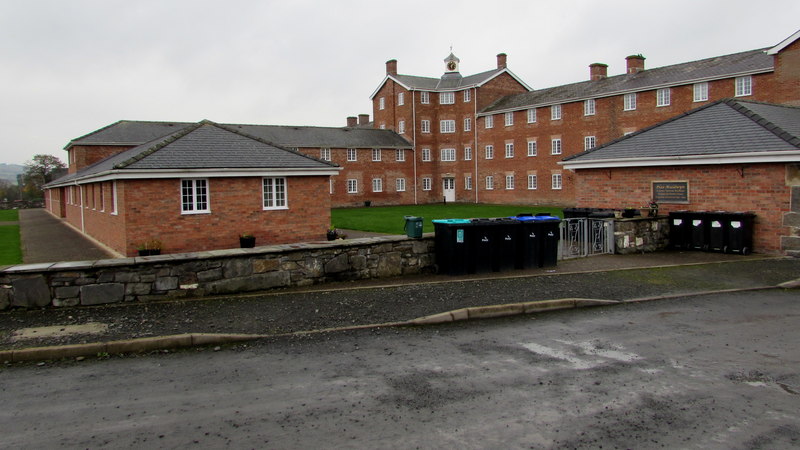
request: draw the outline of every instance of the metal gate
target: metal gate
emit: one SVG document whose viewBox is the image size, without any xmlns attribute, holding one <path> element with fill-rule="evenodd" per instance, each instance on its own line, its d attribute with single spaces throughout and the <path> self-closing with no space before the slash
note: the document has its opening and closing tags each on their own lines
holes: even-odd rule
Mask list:
<svg viewBox="0 0 800 450">
<path fill-rule="evenodd" d="M 601 254 L 614 254 L 614 219 L 577 218 L 563 219 L 560 225 L 560 234 L 561 242 L 559 259 L 565 259 L 590 256 Z"/>
</svg>

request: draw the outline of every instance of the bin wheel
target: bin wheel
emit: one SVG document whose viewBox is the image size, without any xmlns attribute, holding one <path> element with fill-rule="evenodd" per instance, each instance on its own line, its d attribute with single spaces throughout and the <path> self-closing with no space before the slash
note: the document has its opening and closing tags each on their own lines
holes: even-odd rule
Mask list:
<svg viewBox="0 0 800 450">
<path fill-rule="evenodd" d="M 729 248 L 726 244 L 723 248 L 723 253 L 725 253 L 726 254 L 730 252 Z"/>
<path fill-rule="evenodd" d="M 749 255 L 751 250 L 750 249 L 749 247 L 743 247 L 741 251 L 741 254 L 744 255 Z"/>
</svg>

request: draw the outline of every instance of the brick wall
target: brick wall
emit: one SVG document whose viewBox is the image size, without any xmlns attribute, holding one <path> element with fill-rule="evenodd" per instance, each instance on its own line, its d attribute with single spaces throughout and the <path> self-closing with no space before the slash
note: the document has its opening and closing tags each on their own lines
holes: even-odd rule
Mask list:
<svg viewBox="0 0 800 450">
<path fill-rule="evenodd" d="M 68 153 L 68 158 L 69 164 L 68 173 L 75 173 L 79 170 L 84 168 L 106 158 L 122 152 L 133 147 L 133 146 L 116 145 L 112 146 L 94 145 L 74 145 L 69 148 Z"/>
</svg>

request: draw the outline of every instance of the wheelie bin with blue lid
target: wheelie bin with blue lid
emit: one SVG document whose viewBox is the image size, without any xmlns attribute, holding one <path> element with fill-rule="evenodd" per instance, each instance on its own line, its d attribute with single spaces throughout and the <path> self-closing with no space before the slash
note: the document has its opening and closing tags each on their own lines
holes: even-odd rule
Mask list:
<svg viewBox="0 0 800 450">
<path fill-rule="evenodd" d="M 471 221 L 467 219 L 438 219 L 432 221 L 435 229 L 435 256 L 438 273 L 445 273 L 449 275 L 460 275 L 469 273 L 469 262 L 472 257 L 471 244 L 468 234 L 471 226 Z"/>
</svg>

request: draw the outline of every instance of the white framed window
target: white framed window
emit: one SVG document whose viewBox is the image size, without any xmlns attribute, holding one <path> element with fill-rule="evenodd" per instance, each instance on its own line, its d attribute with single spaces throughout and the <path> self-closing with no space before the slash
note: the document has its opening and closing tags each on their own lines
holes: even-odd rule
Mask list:
<svg viewBox="0 0 800 450">
<path fill-rule="evenodd" d="M 471 131 L 471 118 L 465 118 L 464 121 L 464 131 Z"/>
<path fill-rule="evenodd" d="M 404 92 L 400 92 L 399 94 L 398 92 L 398 98 L 397 102 L 398 106 L 400 106 L 404 105 Z"/>
<path fill-rule="evenodd" d="M 455 103 L 454 99 L 455 97 L 454 92 L 442 92 L 440 93 L 439 94 L 439 103 L 442 104 L 453 104 Z"/>
<path fill-rule="evenodd" d="M 464 150 L 464 160 L 472 160 L 472 151 L 471 147 L 465 147 Z"/>
<path fill-rule="evenodd" d="M 426 178 L 422 178 L 422 185 L 423 191 L 430 191 L 432 187 L 432 182 L 431 178 L 425 177 Z"/>
<path fill-rule="evenodd" d="M 431 161 L 431 153 L 430 148 L 423 148 L 422 151 L 422 161 Z"/>
<path fill-rule="evenodd" d="M 513 190 L 515 189 L 514 184 L 515 180 L 514 179 L 514 175 L 506 175 L 505 178 L 505 189 L 508 190 Z"/>
<path fill-rule="evenodd" d="M 405 122 L 404 120 L 400 120 L 398 123 L 398 133 L 401 134 L 405 133 Z"/>
<path fill-rule="evenodd" d="M 386 127 L 384 123 L 381 123 L 379 127 L 382 130 L 386 128 L 384 127 Z"/>
<path fill-rule="evenodd" d="M 424 133 L 430 133 L 430 120 L 421 120 L 421 132 Z"/>
<path fill-rule="evenodd" d="M 507 126 L 512 126 L 514 123 L 514 113 L 512 112 L 506 112 L 504 115 L 504 125 Z"/>
<path fill-rule="evenodd" d="M 559 138 L 553 138 L 551 142 L 551 154 L 554 155 L 558 155 L 562 154 L 562 146 L 561 139 Z"/>
<path fill-rule="evenodd" d="M 537 146 L 537 141 L 533 140 L 529 141 L 527 141 L 527 156 L 532 157 L 538 156 L 537 155 L 538 151 Z"/>
<path fill-rule="evenodd" d="M 429 104 L 430 102 L 430 93 L 426 91 L 421 91 L 420 94 L 420 102 L 423 104 Z"/>
<path fill-rule="evenodd" d="M 117 182 L 116 180 L 112 182 L 111 197 L 111 205 L 112 209 L 111 214 L 114 215 L 118 215 L 117 192 Z"/>
<path fill-rule="evenodd" d="M 347 151 L 347 161 L 357 161 L 357 150 L 354 148 L 348 148 Z"/>
<path fill-rule="evenodd" d="M 381 149 L 372 149 L 372 161 L 375 162 L 380 162 L 381 160 L 382 154 Z"/>
<path fill-rule="evenodd" d="M 584 115 L 587 116 L 595 115 L 596 113 L 596 104 L 595 99 L 588 99 L 584 101 Z"/>
<path fill-rule="evenodd" d="M 358 192 L 358 183 L 357 179 L 347 179 L 347 190 L 348 194 L 353 194 Z"/>
<path fill-rule="evenodd" d="M 556 104 L 558 105 L 553 105 L 549 108 L 551 108 L 551 120 L 560 120 L 562 117 L 562 108 L 560 104 Z"/>
<path fill-rule="evenodd" d="M 472 190 L 472 177 L 470 176 L 465 176 L 465 190 Z"/>
<path fill-rule="evenodd" d="M 468 88 L 468 90 L 463 91 L 463 102 L 465 102 L 466 103 L 471 101 L 471 92 Z"/>
<path fill-rule="evenodd" d="M 485 159 L 493 159 L 494 155 L 494 152 L 493 145 L 486 145 L 485 148 Z"/>
<path fill-rule="evenodd" d="M 397 178 L 396 181 L 396 191 L 399 192 L 404 192 L 406 189 L 406 179 L 404 178 Z"/>
<path fill-rule="evenodd" d="M 287 191 L 286 178 L 282 177 L 268 177 L 263 179 L 263 210 L 276 209 L 287 209 Z"/>
<path fill-rule="evenodd" d="M 661 88 L 656 91 L 657 100 L 656 105 L 658 107 L 669 106 L 671 98 L 670 97 L 670 88 Z"/>
<path fill-rule="evenodd" d="M 397 162 L 404 162 L 405 160 L 405 151 L 401 149 L 397 149 L 395 154 L 396 156 L 395 157 Z"/>
<path fill-rule="evenodd" d="M 527 122 L 530 123 L 535 123 L 537 120 L 537 109 L 535 108 L 529 108 L 527 111 Z"/>
<path fill-rule="evenodd" d="M 536 190 L 538 187 L 538 182 L 537 175 L 533 174 L 529 174 L 527 177 L 527 189 L 530 190 Z"/>
<path fill-rule="evenodd" d="M 552 183 L 551 185 L 553 190 L 561 190 L 562 188 L 562 175 L 560 174 L 552 174 Z"/>
<path fill-rule="evenodd" d="M 440 132 L 443 133 L 455 133 L 456 129 L 455 128 L 455 120 L 440 120 Z"/>
<path fill-rule="evenodd" d="M 708 99 L 709 87 L 707 82 L 702 82 L 700 83 L 695 83 L 693 86 L 693 101 L 696 102 L 707 101 Z"/>
<path fill-rule="evenodd" d="M 505 144 L 505 158 L 514 158 L 514 144 L 511 142 Z"/>
<path fill-rule="evenodd" d="M 333 178 L 330 178 L 329 181 L 329 194 L 334 194 L 334 182 Z"/>
<path fill-rule="evenodd" d="M 441 157 L 441 161 L 456 161 L 456 155 L 455 148 L 445 148 L 440 150 Z"/>
<path fill-rule="evenodd" d="M 486 190 L 493 190 L 494 188 L 494 181 L 493 176 L 488 176 L 485 178 L 485 182 Z"/>
<path fill-rule="evenodd" d="M 624 108 L 622 108 L 626 111 L 636 110 L 637 106 L 637 102 L 636 93 L 628 93 L 623 95 Z"/>
<path fill-rule="evenodd" d="M 320 159 L 324 161 L 331 161 L 331 153 L 330 148 L 320 148 Z"/>
<path fill-rule="evenodd" d="M 373 178 L 372 181 L 372 192 L 381 192 L 383 191 L 382 180 L 381 178 Z"/>
<path fill-rule="evenodd" d="M 748 96 L 752 94 L 752 77 L 750 76 L 735 77 L 735 96 Z"/>
<path fill-rule="evenodd" d="M 485 116 L 484 118 L 485 128 L 489 129 L 492 128 L 493 128 L 493 116 Z"/>
<path fill-rule="evenodd" d="M 181 182 L 181 205 L 182 214 L 206 213 L 210 212 L 209 198 L 208 179 L 183 179 Z"/>
<path fill-rule="evenodd" d="M 595 147 L 596 145 L 596 140 L 595 136 L 585 136 L 584 141 L 584 150 L 589 150 Z"/>
<path fill-rule="evenodd" d="M 384 97 L 380 97 L 379 100 L 379 108 L 380 110 L 384 110 L 385 108 L 385 101 Z"/>
</svg>

